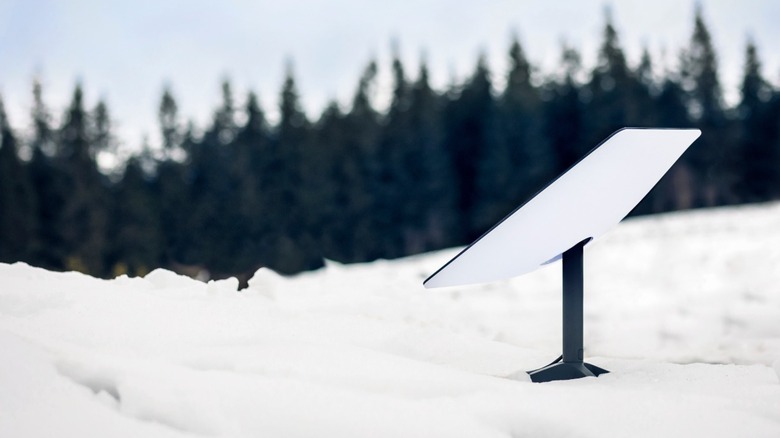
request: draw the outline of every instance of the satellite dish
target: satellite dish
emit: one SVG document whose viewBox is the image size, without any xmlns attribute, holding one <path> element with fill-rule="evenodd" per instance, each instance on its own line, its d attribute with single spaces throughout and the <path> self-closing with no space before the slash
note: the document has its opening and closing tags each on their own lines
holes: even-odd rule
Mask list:
<svg viewBox="0 0 780 438">
<path fill-rule="evenodd" d="M 699 129 L 624 128 L 615 132 L 542 190 L 503 219 L 424 281 L 424 287 L 431 288 L 481 283 L 510 278 L 530 272 L 544 265 L 563 258 L 564 330 L 564 347 L 563 362 L 530 372 L 533 381 L 559 380 L 596 375 L 606 371 L 582 362 L 582 259 L 584 245 L 605 233 L 619 223 L 642 199 L 701 134 Z"/>
</svg>

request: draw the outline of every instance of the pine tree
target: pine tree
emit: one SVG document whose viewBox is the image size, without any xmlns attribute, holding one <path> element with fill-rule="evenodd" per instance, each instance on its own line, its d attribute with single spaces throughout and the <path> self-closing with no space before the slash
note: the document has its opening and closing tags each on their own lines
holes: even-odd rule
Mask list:
<svg viewBox="0 0 780 438">
<path fill-rule="evenodd" d="M 151 189 L 151 181 L 145 173 L 138 158 L 133 156 L 127 163 L 122 178 L 112 189 L 113 197 L 116 201 L 112 204 L 111 219 L 109 227 L 111 238 L 111 245 L 108 259 L 114 276 L 124 274 L 142 276 L 162 264 L 163 242 L 158 205 Z"/>
<path fill-rule="evenodd" d="M 346 262 L 368 261 L 381 257 L 381 239 L 378 239 L 379 215 L 376 208 L 378 199 L 377 189 L 379 184 L 382 165 L 379 155 L 380 129 L 380 116 L 371 104 L 371 91 L 376 78 L 377 67 L 375 62 L 370 62 L 362 74 L 352 102 L 351 110 L 342 117 L 335 107 L 331 106 L 321 124 L 321 134 L 327 132 L 328 143 L 334 148 L 333 155 L 334 159 L 329 180 L 339 188 L 334 192 L 335 204 L 330 205 L 333 209 L 326 215 L 329 231 L 325 248 L 327 257 Z"/>
<path fill-rule="evenodd" d="M 598 64 L 594 70 L 590 81 L 587 87 L 589 98 L 586 104 L 584 126 L 585 132 L 585 141 L 591 149 L 609 135 L 619 129 L 628 126 L 642 126 L 641 96 L 636 92 L 641 90 L 640 84 L 628 65 L 609 11 L 607 10 L 602 44 L 598 54 Z"/>
<path fill-rule="evenodd" d="M 711 206 L 721 203 L 729 196 L 734 182 L 724 167 L 728 151 L 727 145 L 735 139 L 728 139 L 727 122 L 723 108 L 722 93 L 717 71 L 717 57 L 710 33 L 703 20 L 701 8 L 697 4 L 694 21 L 694 29 L 689 46 L 682 54 L 681 67 L 682 85 L 687 94 L 688 108 L 693 120 L 702 131 L 702 135 L 695 145 L 686 152 L 684 159 L 689 162 L 696 173 L 696 186 L 700 188 L 693 206 Z"/>
<path fill-rule="evenodd" d="M 374 191 L 376 205 L 374 209 L 378 227 L 374 238 L 379 242 L 380 258 L 396 258 L 404 255 L 404 233 L 409 224 L 412 205 L 408 199 L 416 192 L 407 160 L 414 146 L 410 133 L 409 109 L 411 104 L 410 88 L 403 65 L 397 54 L 392 61 L 393 83 L 393 97 L 381 134 L 378 156 L 379 172 L 379 179 Z"/>
<path fill-rule="evenodd" d="M 152 182 L 152 192 L 157 203 L 163 251 L 162 258 L 164 266 L 195 266 L 204 264 L 203 252 L 198 253 L 196 241 L 202 230 L 197 227 L 197 219 L 193 213 L 196 208 L 196 199 L 199 195 L 192 187 L 198 176 L 197 168 L 203 160 L 200 155 L 199 144 L 195 137 L 194 123 L 190 122 L 182 128 L 179 121 L 177 104 L 170 87 L 165 86 L 158 110 L 158 121 L 162 142 L 163 156 L 157 167 L 156 175 Z"/>
<path fill-rule="evenodd" d="M 181 137 L 181 149 L 189 152 L 189 159 L 183 163 L 166 156 L 158 165 L 152 190 L 159 205 L 159 219 L 164 247 L 163 264 L 168 266 L 179 265 L 196 265 L 202 263 L 202 259 L 198 259 L 193 242 L 195 236 L 200 230 L 196 229 L 192 212 L 194 203 L 192 185 L 195 178 L 191 156 L 197 144 L 195 137 L 193 124 L 189 123 Z"/>
<path fill-rule="evenodd" d="M 480 160 L 477 177 L 478 199 L 475 222 L 479 228 L 486 229 L 533 195 L 553 178 L 556 163 L 550 146 L 543 134 L 542 103 L 539 90 L 532 84 L 532 69 L 519 43 L 515 38 L 509 50 L 510 68 L 508 74 L 506 87 L 498 102 L 497 120 L 495 141 L 489 144 Z"/>
<path fill-rule="evenodd" d="M 83 95 L 80 85 L 77 85 L 70 106 L 67 111 L 59 134 L 61 156 L 59 157 L 65 177 L 65 200 L 59 221 L 59 226 L 62 231 L 66 254 L 65 268 L 95 275 L 104 275 L 106 271 L 104 261 L 107 245 L 106 241 L 107 213 L 107 195 L 105 182 L 96 165 L 95 158 L 97 151 L 90 132 L 88 115 L 84 108 Z"/>
<path fill-rule="evenodd" d="M 635 74 L 640 84 L 644 86 L 644 88 L 650 91 L 655 91 L 656 85 L 653 70 L 653 61 L 647 46 L 644 46 L 642 52 L 640 61 L 636 69 Z"/>
<path fill-rule="evenodd" d="M 215 112 L 214 121 L 212 129 L 212 134 L 216 136 L 219 144 L 228 144 L 233 141 L 238 129 L 237 124 L 235 119 L 236 115 L 235 105 L 232 91 L 232 87 L 229 80 L 224 80 L 221 87 L 222 95 L 222 106 Z"/>
<path fill-rule="evenodd" d="M 772 141 L 777 134 L 777 127 L 771 118 L 768 101 L 771 96 L 771 88 L 762 75 L 760 62 L 755 44 L 750 40 L 746 48 L 744 74 L 741 87 L 741 100 L 737 108 L 739 128 L 739 159 L 731 159 L 732 172 L 739 174 L 739 193 L 741 200 L 749 202 L 763 201 L 771 198 L 780 185 L 780 171 L 777 166 L 780 161 L 780 155 Z"/>
<path fill-rule="evenodd" d="M 31 143 L 33 151 L 39 150 L 45 155 L 49 157 L 56 155 L 56 148 L 57 146 L 54 131 L 51 126 L 51 116 L 43 100 L 42 84 L 36 79 L 33 83 L 33 107 L 32 111 L 33 129 L 33 137 Z"/>
<path fill-rule="evenodd" d="M 722 92 L 717 69 L 717 57 L 710 33 L 703 19 L 701 7 L 697 4 L 694 19 L 694 29 L 689 46 L 682 54 L 681 70 L 684 88 L 689 94 L 689 108 L 695 120 L 704 125 L 717 123 L 724 117 L 723 110 Z"/>
<path fill-rule="evenodd" d="M 268 220 L 265 214 L 271 209 L 265 203 L 266 185 L 264 179 L 266 173 L 270 172 L 269 163 L 270 134 L 264 113 L 255 94 L 250 92 L 247 97 L 245 109 L 246 123 L 239 128 L 235 139 L 229 146 L 232 150 L 231 154 L 232 160 L 227 168 L 232 182 L 231 208 L 233 225 L 224 238 L 230 243 L 229 257 L 232 261 L 234 273 L 240 273 L 244 276 L 251 275 L 265 261 L 265 254 L 261 244 L 263 235 L 269 230 Z"/>
<path fill-rule="evenodd" d="M 112 161 L 116 157 L 118 144 L 112 132 L 112 123 L 107 104 L 102 100 L 97 104 L 92 113 L 90 130 L 93 153 L 93 157 L 98 165 L 101 158 L 106 158 Z"/>
<path fill-rule="evenodd" d="M 661 91 L 660 86 L 657 82 L 653 71 L 654 69 L 653 60 L 647 47 L 644 47 L 642 53 L 639 63 L 633 71 L 631 83 L 633 89 L 631 95 L 633 100 L 634 110 L 638 113 L 634 115 L 637 126 L 645 126 L 647 127 L 660 126 L 658 121 L 661 116 L 655 100 Z"/>
<path fill-rule="evenodd" d="M 29 261 L 34 252 L 35 248 L 31 246 L 35 241 L 37 226 L 35 194 L 26 167 L 19 158 L 17 138 L 13 132 L 4 108 L 2 97 L 0 97 L 0 262 L 10 263 L 18 261 Z"/>
<path fill-rule="evenodd" d="M 36 219 L 38 226 L 35 238 L 31 243 L 33 250 L 29 260 L 34 265 L 49 269 L 60 270 L 65 268 L 66 249 L 63 235 L 59 223 L 66 197 L 65 188 L 67 180 L 63 168 L 58 161 L 60 152 L 56 133 L 51 124 L 51 116 L 44 102 L 41 83 L 36 80 L 33 84 L 33 99 L 34 103 L 32 112 L 33 128 L 33 136 L 30 143 L 32 148 L 32 157 L 28 167 L 33 189 L 36 195 L 37 214 Z"/>
<path fill-rule="evenodd" d="M 280 101 L 280 120 L 276 130 L 275 141 L 273 147 L 273 184 L 270 190 L 274 202 L 268 207 L 273 209 L 274 218 L 279 226 L 279 232 L 267 236 L 271 241 L 274 256 L 268 265 L 281 273 L 293 273 L 322 266 L 322 259 L 311 232 L 310 223 L 315 212 L 308 210 L 310 200 L 305 190 L 307 185 L 306 174 L 307 167 L 312 164 L 309 152 L 310 140 L 310 125 L 300 105 L 297 88 L 291 70 L 288 70 L 282 89 Z"/>
<path fill-rule="evenodd" d="M 474 209 L 477 198 L 477 177 L 478 163 L 484 153 L 495 140 L 496 131 L 495 127 L 496 107 L 492 84 L 484 56 L 480 56 L 475 71 L 467 82 L 450 98 L 445 113 L 446 145 L 453 157 L 454 166 L 458 177 L 458 208 L 464 234 L 462 241 L 472 240 L 486 230 L 474 223 Z"/>
<path fill-rule="evenodd" d="M 335 101 L 331 101 L 325 108 L 320 118 L 313 128 L 314 141 L 318 148 L 330 151 L 327 161 L 322 163 L 321 174 L 317 176 L 321 184 L 318 193 L 321 201 L 320 210 L 321 225 L 316 238 L 325 258 L 341 262 L 354 262 L 356 247 L 359 243 L 353 240 L 355 224 L 362 219 L 355 204 L 360 201 L 361 192 L 355 185 L 361 184 L 362 180 L 358 174 L 359 165 L 348 152 L 346 139 L 347 135 L 345 116 Z"/>
<path fill-rule="evenodd" d="M 172 94 L 170 87 L 165 86 L 158 111 L 158 118 L 162 140 L 163 151 L 167 157 L 171 157 L 178 148 L 181 134 L 178 117 L 178 106 Z"/>
<path fill-rule="evenodd" d="M 776 158 L 774 162 L 774 169 L 780 169 L 780 90 L 776 89 L 768 105 L 767 118 L 769 125 L 775 129 L 767 134 L 767 143 L 771 145 L 772 153 Z M 773 189 L 770 189 L 770 193 L 771 199 L 776 199 L 780 198 L 780 183 L 776 183 Z M 776 173 L 776 180 L 780 178 Z"/>
<path fill-rule="evenodd" d="M 408 209 L 410 213 L 404 238 L 404 254 L 408 255 L 445 247 L 457 244 L 458 230 L 456 182 L 452 157 L 445 148 L 443 125 L 443 101 L 430 86 L 427 65 L 422 61 L 417 81 L 411 86 L 409 116 L 410 134 L 413 143 L 411 152 L 406 161 L 414 186 L 407 196 Z"/>
<path fill-rule="evenodd" d="M 584 139 L 584 109 L 581 96 L 581 87 L 577 80 L 581 67 L 580 54 L 574 49 L 564 44 L 562 50 L 561 63 L 563 67 L 563 75 L 557 80 L 551 80 L 545 85 L 544 96 L 544 135 L 549 142 L 552 150 L 557 159 L 554 174 L 558 175 L 570 167 L 590 150 Z"/>
<path fill-rule="evenodd" d="M 639 63 L 633 71 L 633 77 L 630 82 L 633 105 L 637 111 L 636 120 L 631 124 L 635 126 L 652 127 L 667 127 L 658 121 L 662 116 L 662 112 L 659 107 L 656 98 L 660 91 L 657 86 L 653 72 L 653 62 L 648 48 L 644 47 Z M 630 213 L 630 216 L 652 214 L 661 205 L 667 202 L 665 198 L 668 194 L 663 184 L 657 184 Z"/>
<path fill-rule="evenodd" d="M 235 110 L 230 83 L 225 80 L 222 85 L 222 102 L 219 108 L 215 111 L 212 124 L 199 142 L 194 143 L 189 164 L 192 174 L 190 198 L 193 202 L 191 222 L 195 233 L 192 237 L 189 258 L 191 263 L 204 265 L 213 277 L 220 277 L 231 270 L 233 262 L 230 251 L 234 244 L 228 237 L 234 231 L 238 206 L 236 200 L 235 184 L 238 177 L 230 173 L 234 149 L 231 145 L 236 133 Z"/>
<path fill-rule="evenodd" d="M 667 173 L 659 182 L 654 190 L 655 194 L 652 201 L 652 212 L 662 212 L 689 209 L 694 206 L 694 190 L 693 171 L 690 161 L 683 157 Z M 686 94 L 679 82 L 671 72 L 667 72 L 666 76 L 661 85 L 659 93 L 654 102 L 657 126 L 673 128 L 688 128 L 692 126 L 686 104 Z"/>
</svg>

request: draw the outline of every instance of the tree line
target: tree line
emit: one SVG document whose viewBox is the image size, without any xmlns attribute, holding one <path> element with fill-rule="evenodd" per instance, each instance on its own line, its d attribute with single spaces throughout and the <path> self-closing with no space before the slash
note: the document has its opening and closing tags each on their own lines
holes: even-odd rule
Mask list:
<svg viewBox="0 0 780 438">
<path fill-rule="evenodd" d="M 117 152 L 109 111 L 104 101 L 88 109 L 79 84 L 58 126 L 54 126 L 39 83 L 33 83 L 32 133 L 23 137 L 13 129 L 0 101 L 0 262 L 23 261 L 53 270 L 74 270 L 105 277 L 121 274 L 140 275 L 160 266 L 187 273 L 205 269 L 213 279 L 236 274 L 244 279 L 261 265 L 288 274 L 321 267 L 324 258 L 349 263 L 399 257 L 468 243 L 582 157 L 610 133 L 624 126 L 699 127 L 704 134 L 631 214 L 649 214 L 686 209 L 772 200 L 780 197 L 780 92 L 763 77 L 755 44 L 747 42 L 740 100 L 734 107 L 725 105 L 717 69 L 717 54 L 699 10 L 690 40 L 681 52 L 679 66 L 659 75 L 646 49 L 637 65 L 629 65 L 612 22 L 607 16 L 596 66 L 585 72 L 575 48 L 563 46 L 559 72 L 539 78 L 517 39 L 510 45 L 504 86 L 498 91 L 483 56 L 468 79 L 439 92 L 432 88 L 425 63 L 411 76 L 397 56 L 392 62 L 393 94 L 388 110 L 378 111 L 371 100 L 378 67 L 371 61 L 362 73 L 348 111 L 334 101 L 313 121 L 302 111 L 294 77 L 289 71 L 281 89 L 278 123 L 269 124 L 254 92 L 238 106 L 228 81 L 222 84 L 222 103 L 205 129 L 182 123 L 172 90 L 165 88 L 158 111 L 162 147 L 146 147 L 113 172 L 101 172 L 96 158 Z"/>
</svg>

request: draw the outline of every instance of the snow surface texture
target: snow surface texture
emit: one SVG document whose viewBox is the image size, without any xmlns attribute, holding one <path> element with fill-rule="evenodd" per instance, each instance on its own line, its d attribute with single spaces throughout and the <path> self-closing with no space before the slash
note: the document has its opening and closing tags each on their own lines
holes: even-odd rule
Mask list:
<svg viewBox="0 0 780 438">
<path fill-rule="evenodd" d="M 288 279 L 260 269 L 243 292 L 234 279 L 205 284 L 160 269 L 143 278 L 96 279 L 75 273 L 52 273 L 22 264 L 0 265 L 0 437 L 175 437 L 190 436 L 255 437 L 555 437 L 637 436 L 780 437 L 780 204 L 691 212 L 630 221 L 586 247 L 585 337 L 587 361 L 612 371 L 602 377 L 541 384 L 530 383 L 524 371 L 544 365 L 560 354 L 560 263 L 511 281 L 478 286 L 426 291 L 420 282 L 458 251 L 452 250 L 395 261 L 346 266 L 330 263 L 325 269 Z"/>
</svg>

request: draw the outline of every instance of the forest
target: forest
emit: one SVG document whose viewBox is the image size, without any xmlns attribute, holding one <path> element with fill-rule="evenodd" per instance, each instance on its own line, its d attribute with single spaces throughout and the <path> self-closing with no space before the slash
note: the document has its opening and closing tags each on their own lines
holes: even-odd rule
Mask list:
<svg viewBox="0 0 780 438">
<path fill-rule="evenodd" d="M 9 119 L 0 100 L 0 262 L 24 262 L 51 270 L 74 270 L 101 277 L 143 275 L 158 266 L 201 278 L 238 277 L 243 281 L 261 266 L 286 275 L 322 267 L 325 259 L 348 263 L 395 258 L 469 243 L 621 127 L 699 127 L 704 134 L 631 214 L 640 215 L 780 199 L 780 90 L 764 78 L 755 44 L 746 42 L 738 103 L 726 105 L 719 77 L 717 53 L 700 11 L 695 17 L 690 38 L 679 50 L 679 63 L 661 73 L 646 49 L 637 65 L 630 65 L 610 18 L 605 22 L 596 64 L 585 72 L 579 52 L 572 47 L 562 46 L 559 71 L 543 75 L 530 63 L 517 39 L 509 44 L 507 72 L 491 72 L 482 56 L 467 79 L 441 90 L 432 89 L 425 62 L 416 73 L 407 71 L 397 55 L 392 63 L 392 98 L 388 107 L 379 111 L 371 99 L 379 65 L 368 61 L 349 105 L 329 104 L 317 118 L 306 117 L 291 69 L 281 87 L 278 122 L 269 123 L 255 93 L 237 99 L 228 80 L 222 84 L 222 101 L 208 127 L 183 121 L 171 86 L 165 89 L 157 106 L 161 145 L 146 145 L 110 172 L 100 168 L 96 157 L 117 152 L 109 107 L 103 102 L 87 108 L 80 83 L 56 126 L 39 81 L 32 84 L 31 129 L 21 129 Z"/>
</svg>

